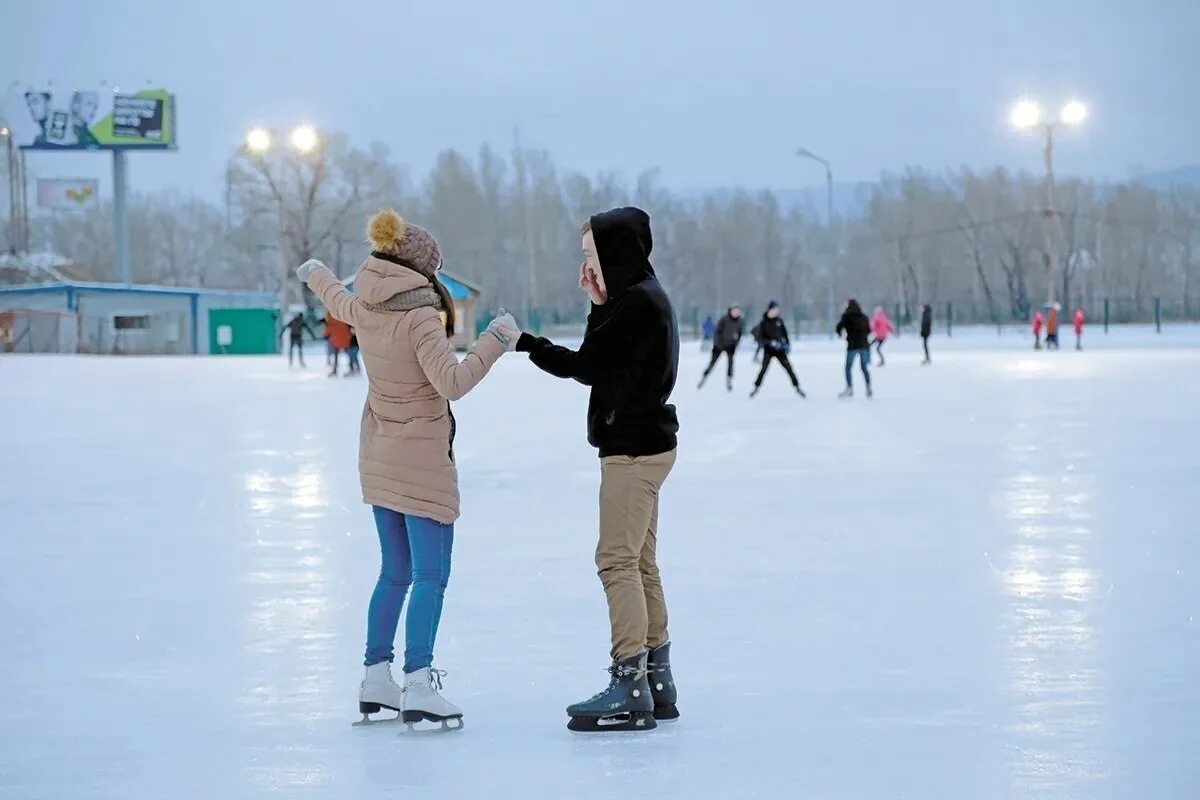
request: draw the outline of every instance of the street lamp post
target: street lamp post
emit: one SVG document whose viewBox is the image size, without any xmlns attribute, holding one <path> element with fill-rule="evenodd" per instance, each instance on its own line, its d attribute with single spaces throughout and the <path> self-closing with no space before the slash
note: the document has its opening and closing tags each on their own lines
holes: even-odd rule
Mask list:
<svg viewBox="0 0 1200 800">
<path fill-rule="evenodd" d="M 11 130 L 6 127 L 0 127 L 0 137 L 4 137 L 6 144 L 6 172 L 8 179 L 8 195 L 10 212 L 9 233 L 9 249 L 12 254 L 17 253 L 19 236 L 18 227 L 19 227 L 18 204 L 19 200 L 16 179 L 16 161 L 13 154 L 14 150 L 13 137 Z"/>
<path fill-rule="evenodd" d="M 1072 100 L 1063 106 L 1057 120 L 1043 117 L 1042 109 L 1032 101 L 1022 100 L 1013 107 L 1010 118 L 1013 125 L 1018 131 L 1026 132 L 1041 128 L 1044 133 L 1044 165 L 1045 169 L 1043 223 L 1044 250 L 1043 255 L 1047 286 L 1047 303 L 1053 305 L 1056 301 L 1055 260 L 1054 247 L 1054 200 L 1055 196 L 1053 162 L 1054 136 L 1055 130 L 1060 127 L 1076 127 L 1082 124 L 1087 116 L 1087 107 L 1081 102 Z"/>
<path fill-rule="evenodd" d="M 258 160 L 256 164 L 266 181 L 277 206 L 281 260 L 283 269 L 280 291 L 280 322 L 286 319 L 290 303 L 289 284 L 294 266 L 288 260 L 287 235 L 285 220 L 285 201 L 279 186 L 263 159 L 273 148 L 276 138 L 270 130 L 255 126 L 246 133 L 242 148 L 237 155 L 243 153 Z M 320 148 L 321 138 L 316 128 L 308 124 L 301 124 L 293 129 L 288 137 L 288 145 L 297 155 L 306 156 Z M 226 178 L 226 224 L 228 229 L 231 188 L 230 171 L 227 167 Z"/>
<path fill-rule="evenodd" d="M 834 208 L 832 167 L 829 161 L 804 148 L 799 148 L 796 153 L 797 156 L 815 161 L 823 165 L 825 169 L 827 189 L 827 224 L 830 236 L 831 253 L 828 268 L 827 305 L 830 335 L 832 339 L 832 322 L 834 315 L 834 263 L 836 256 L 836 246 L 833 241 Z"/>
</svg>

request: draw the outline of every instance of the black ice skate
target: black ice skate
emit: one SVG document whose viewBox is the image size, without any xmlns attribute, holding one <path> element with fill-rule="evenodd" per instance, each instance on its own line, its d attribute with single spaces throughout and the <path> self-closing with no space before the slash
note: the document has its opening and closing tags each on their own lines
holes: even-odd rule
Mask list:
<svg viewBox="0 0 1200 800">
<path fill-rule="evenodd" d="M 680 715 L 677 706 L 677 693 L 670 664 L 670 643 L 667 642 L 649 651 L 647 669 L 653 703 L 653 715 L 656 720 L 665 721 L 678 719 Z"/>
<path fill-rule="evenodd" d="M 654 703 L 648 678 L 647 665 L 648 654 L 644 651 L 628 659 L 614 662 L 608 671 L 612 677 L 608 687 L 588 700 L 568 707 L 567 712 L 570 718 L 567 729 L 577 732 L 621 732 L 650 730 L 657 726 L 654 716 Z"/>
<path fill-rule="evenodd" d="M 806 399 L 807 397 L 806 393 L 802 389 L 798 384 L 795 389 L 801 399 Z"/>
</svg>

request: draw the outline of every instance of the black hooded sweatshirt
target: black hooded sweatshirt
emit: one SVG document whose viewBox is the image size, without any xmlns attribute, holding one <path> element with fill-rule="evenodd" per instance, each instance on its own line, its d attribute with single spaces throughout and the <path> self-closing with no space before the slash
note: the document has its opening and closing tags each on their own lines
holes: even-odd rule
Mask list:
<svg viewBox="0 0 1200 800">
<path fill-rule="evenodd" d="M 867 349 L 870 345 L 870 321 L 857 303 L 851 303 L 844 312 L 836 328 L 837 335 L 846 332 L 847 350 L 854 350 Z"/>
<path fill-rule="evenodd" d="M 714 351 L 732 351 L 737 348 L 744 331 L 744 317 L 734 318 L 731 313 L 732 309 L 721 318 L 716 327 L 713 347 Z"/>
<path fill-rule="evenodd" d="M 653 248 L 649 216 L 641 209 L 626 207 L 593 216 L 590 223 L 609 300 L 602 306 L 593 305 L 579 351 L 552 344 L 549 340 L 523 333 L 516 350 L 530 353 L 531 362 L 547 373 L 564 378 L 571 378 L 591 388 L 587 419 L 588 440 L 602 456 L 652 456 L 676 449 L 679 426 L 675 407 L 667 402 L 676 382 L 679 350 L 678 328 L 675 313 L 647 258 Z"/>
<path fill-rule="evenodd" d="M 920 337 L 927 337 L 931 336 L 932 330 L 932 312 L 930 306 L 925 306 L 922 311 L 920 326 Z"/>
</svg>

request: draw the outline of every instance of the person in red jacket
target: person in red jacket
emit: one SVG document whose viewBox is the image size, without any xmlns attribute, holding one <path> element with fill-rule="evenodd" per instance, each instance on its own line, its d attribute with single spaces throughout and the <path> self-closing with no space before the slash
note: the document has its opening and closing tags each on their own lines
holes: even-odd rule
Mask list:
<svg viewBox="0 0 1200 800">
<path fill-rule="evenodd" d="M 336 377 L 338 373 L 338 356 L 343 351 L 348 351 L 351 345 L 351 328 L 346 322 L 336 319 L 327 311 L 325 319 L 325 331 L 329 338 L 333 361 L 330 377 Z"/>
<path fill-rule="evenodd" d="M 1041 334 L 1044 318 L 1041 311 L 1037 310 L 1033 316 L 1032 323 L 1033 331 L 1035 339 L 1035 350 L 1041 350 Z"/>
<path fill-rule="evenodd" d="M 1081 340 L 1083 329 L 1085 316 L 1082 308 L 1078 308 L 1074 311 L 1073 320 L 1074 329 L 1077 341 L 1076 347 L 1077 351 L 1082 349 Z"/>
</svg>

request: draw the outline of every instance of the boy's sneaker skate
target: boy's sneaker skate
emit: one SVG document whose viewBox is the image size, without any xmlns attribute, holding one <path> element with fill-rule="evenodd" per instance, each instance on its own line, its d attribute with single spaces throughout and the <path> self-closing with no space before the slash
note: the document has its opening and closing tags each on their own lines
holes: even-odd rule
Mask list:
<svg viewBox="0 0 1200 800">
<path fill-rule="evenodd" d="M 654 704 L 647 672 L 647 651 L 627 659 L 614 662 L 608 671 L 612 677 L 607 688 L 586 701 L 569 706 L 566 711 L 570 718 L 567 729 L 577 732 L 618 732 L 651 730 L 657 726 L 654 716 Z"/>
<path fill-rule="evenodd" d="M 391 663 L 385 661 L 366 667 L 364 678 L 360 686 L 359 709 L 363 719 L 352 724 L 356 726 L 364 726 L 378 723 L 398 721 L 403 707 L 404 693 L 400 686 L 395 683 L 390 671 Z M 368 715 L 380 712 L 384 708 L 397 712 L 397 716 L 380 719 L 373 719 Z"/>
<path fill-rule="evenodd" d="M 678 719 L 680 715 L 677 706 L 677 694 L 670 663 L 670 643 L 668 642 L 648 651 L 647 668 L 653 703 L 653 715 L 656 720 L 665 721 Z"/>
<path fill-rule="evenodd" d="M 441 728 L 431 730 L 461 730 L 463 726 L 463 715 L 460 709 L 445 699 L 438 693 L 442 688 L 441 678 L 447 673 L 443 671 L 427 667 L 405 675 L 404 692 L 404 700 L 401 716 L 409 732 L 414 732 L 415 723 L 425 721 L 441 723 Z"/>
</svg>

